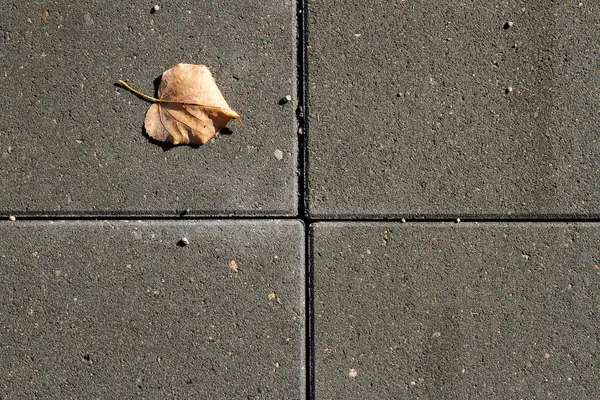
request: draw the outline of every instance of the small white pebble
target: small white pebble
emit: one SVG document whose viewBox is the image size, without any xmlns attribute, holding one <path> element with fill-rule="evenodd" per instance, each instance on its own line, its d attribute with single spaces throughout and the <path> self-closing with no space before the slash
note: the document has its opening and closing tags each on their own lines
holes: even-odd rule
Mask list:
<svg viewBox="0 0 600 400">
<path fill-rule="evenodd" d="M 277 160 L 282 160 L 283 158 L 283 152 L 281 150 L 277 149 L 274 151 L 274 155 Z"/>
<path fill-rule="evenodd" d="M 415 381 L 411 381 L 410 384 L 411 386 L 415 386 L 416 384 L 416 382 Z"/>
<path fill-rule="evenodd" d="M 582 1 L 581 3 L 580 1 L 578 4 L 578 7 L 582 7 L 583 5 Z"/>
<path fill-rule="evenodd" d="M 239 265 L 236 260 L 231 260 L 228 264 L 228 268 L 233 272 L 238 272 L 239 268 Z"/>
<path fill-rule="evenodd" d="M 511 27 L 515 24 L 511 21 L 510 21 L 507 23 L 509 27 Z"/>
<path fill-rule="evenodd" d="M 460 218 L 456 218 L 456 223 L 460 223 L 461 221 L 461 219 Z"/>
<path fill-rule="evenodd" d="M 405 223 L 406 221 L 405 217 L 404 219 L 403 217 L 401 220 L 402 223 Z"/>
<path fill-rule="evenodd" d="M 355 378 L 357 376 L 357 372 L 356 369 L 352 368 L 350 370 L 349 368 L 348 376 L 352 378 Z"/>
<path fill-rule="evenodd" d="M 286 95 L 285 98 L 286 101 L 288 102 L 292 100 L 292 96 L 290 95 Z"/>
<path fill-rule="evenodd" d="M 159 11 L 160 10 L 160 6 L 158 5 L 154 5 L 152 8 L 152 12 L 154 13 Z"/>
<path fill-rule="evenodd" d="M 180 239 L 180 243 L 182 246 L 186 246 L 189 245 L 190 242 L 189 241 L 186 237 L 184 237 Z"/>
<path fill-rule="evenodd" d="M 12 215 L 8 218 L 11 222 L 15 222 L 16 221 L 16 217 Z"/>
</svg>

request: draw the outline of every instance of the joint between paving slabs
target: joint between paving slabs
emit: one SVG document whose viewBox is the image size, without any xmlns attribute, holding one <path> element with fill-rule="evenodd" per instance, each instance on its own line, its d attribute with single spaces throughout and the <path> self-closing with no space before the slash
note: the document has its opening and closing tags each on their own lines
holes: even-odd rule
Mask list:
<svg viewBox="0 0 600 400">
<path fill-rule="evenodd" d="M 296 114 L 297 122 L 298 146 L 298 218 L 302 220 L 304 224 L 305 270 L 305 381 L 306 398 L 310 400 L 315 398 L 315 357 L 313 271 L 312 265 L 313 259 L 312 255 L 311 220 L 307 207 L 308 193 L 307 177 L 308 165 L 308 154 L 307 137 L 309 133 L 308 112 L 308 63 L 306 51 L 308 44 L 308 2 L 304 0 L 298 0 L 296 9 L 297 35 L 297 94 L 298 102 Z"/>
</svg>

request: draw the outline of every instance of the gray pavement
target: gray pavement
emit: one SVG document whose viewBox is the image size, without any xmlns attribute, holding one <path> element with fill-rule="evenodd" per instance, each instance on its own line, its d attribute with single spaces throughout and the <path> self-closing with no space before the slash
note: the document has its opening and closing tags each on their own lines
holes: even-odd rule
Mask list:
<svg viewBox="0 0 600 400">
<path fill-rule="evenodd" d="M 312 218 L 466 217 L 488 218 L 507 217 L 599 217 L 600 199 L 598 192 L 600 147 L 598 120 L 600 77 L 597 64 L 599 3 L 542 0 L 531 3 L 507 2 L 495 4 L 481 0 L 473 2 L 390 1 L 373 3 L 337 0 L 310 2 L 310 41 L 309 58 L 310 112 L 308 206 Z"/>
<path fill-rule="evenodd" d="M 600 2 L 433 2 L 424 0 L 365 3 L 340 0 L 234 2 L 175 0 L 167 2 L 21 1 L 0 5 L 0 218 L 0 320 L 0 399 L 128 398 L 271 399 L 583 399 L 598 398 L 600 233 L 600 175 L 598 39 Z M 207 145 L 168 147 L 149 141 L 143 132 L 144 115 L 150 104 L 114 84 L 119 78 L 152 95 L 162 72 L 181 62 L 208 65 L 228 103 L 243 119 Z M 448 218 L 473 219 L 459 224 L 434 222 Z"/>
<path fill-rule="evenodd" d="M 303 227 L 299 221 L 227 221 L 98 222 L 0 222 L 0 294 L 0 398 L 5 399 L 140 399 L 177 398 L 220 399 L 304 399 L 304 272 Z M 177 245 L 184 236 L 190 243 L 186 246 Z"/>
<path fill-rule="evenodd" d="M 137 1 L 122 3 L 87 0 L 78 3 L 20 1 L 4 5 L 0 17 L 0 99 L 3 117 L 0 121 L 0 213 L 36 215 L 176 215 L 189 208 L 188 215 L 210 215 L 295 216 L 297 212 L 297 130 L 294 101 L 282 106 L 277 103 L 283 96 L 296 94 L 295 3 L 270 0 L 248 3 L 220 3 L 177 0 L 163 4 L 159 12 L 151 14 L 152 3 Z M 208 65 L 230 106 L 241 114 L 244 125 L 230 124 L 230 133 L 201 148 L 181 146 L 167 151 L 149 143 L 143 132 L 144 115 L 150 104 L 113 84 L 119 79 L 125 79 L 147 94 L 154 94 L 153 81 L 165 71 L 180 62 Z M 41 15 L 48 8 L 47 22 Z"/>
<path fill-rule="evenodd" d="M 316 365 L 316 399 L 593 399 L 600 393 L 598 374 L 598 305 L 600 301 L 600 224 L 478 224 L 320 223 L 313 226 L 313 248 L 315 275 Z"/>
</svg>

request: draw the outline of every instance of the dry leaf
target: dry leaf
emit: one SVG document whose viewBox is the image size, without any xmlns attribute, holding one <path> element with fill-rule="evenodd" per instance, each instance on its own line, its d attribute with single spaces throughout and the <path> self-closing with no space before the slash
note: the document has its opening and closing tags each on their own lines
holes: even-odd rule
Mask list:
<svg viewBox="0 0 600 400">
<path fill-rule="evenodd" d="M 242 120 L 237 113 L 229 108 L 208 68 L 204 65 L 184 64 L 179 64 L 163 73 L 158 92 L 158 99 L 146 95 L 134 89 L 123 81 L 119 80 L 121 85 L 144 98 L 155 103 L 149 109 L 146 114 L 144 125 L 149 136 L 156 140 L 174 144 L 203 144 L 215 136 L 232 119 Z"/>
<path fill-rule="evenodd" d="M 42 17 L 44 21 L 48 21 L 49 17 L 49 13 L 48 9 L 45 9 L 42 13 Z"/>
</svg>

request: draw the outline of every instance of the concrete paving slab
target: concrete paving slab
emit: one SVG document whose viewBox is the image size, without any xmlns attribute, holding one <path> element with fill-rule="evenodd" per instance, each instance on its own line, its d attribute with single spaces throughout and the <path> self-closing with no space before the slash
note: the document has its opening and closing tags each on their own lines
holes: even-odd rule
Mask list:
<svg viewBox="0 0 600 400">
<path fill-rule="evenodd" d="M 4 4 L 0 17 L 0 100 L 3 117 L 0 121 L 0 214 L 56 215 L 175 215 L 187 209 L 189 215 L 297 216 L 297 145 L 295 100 L 283 105 L 277 104 L 282 97 L 296 94 L 296 5 L 294 1 L 224 2 L 177 0 L 156 3 L 138 0 L 120 3 L 86 0 L 76 2 L 52 2 L 20 1 Z M 176 147 L 168 150 L 149 142 L 143 133 L 144 115 L 150 104 L 113 84 L 119 79 L 125 79 L 146 94 L 155 94 L 153 81 L 179 62 L 208 65 L 229 105 L 242 116 L 243 126 L 230 122 L 229 133 L 200 148 Z M 151 13 L 154 4 L 160 5 L 159 12 Z"/>
<path fill-rule="evenodd" d="M 531 217 L 548 216 L 600 216 L 600 197 L 598 193 L 600 146 L 597 111 L 600 107 L 600 77 L 597 51 L 600 2 L 560 2 L 545 0 L 527 3 L 511 1 L 493 3 L 481 0 L 470 2 L 393 1 L 372 3 L 334 0 L 310 2 L 310 43 L 308 49 L 310 79 L 309 190 L 309 211 L 314 218 L 367 218 L 421 216 Z"/>
<path fill-rule="evenodd" d="M 320 223 L 313 226 L 316 309 L 316 399 L 592 399 L 599 394 L 598 361 L 600 340 L 597 315 L 600 302 L 600 224 L 463 224 Z"/>
<path fill-rule="evenodd" d="M 303 224 L 297 221 L 227 221 L 142 222 L 0 222 L 0 396 L 4 399 L 42 398 L 47 399 L 79 398 L 84 399 L 174 398 L 181 399 L 304 399 L 304 279 Z"/>
</svg>

